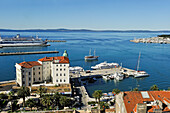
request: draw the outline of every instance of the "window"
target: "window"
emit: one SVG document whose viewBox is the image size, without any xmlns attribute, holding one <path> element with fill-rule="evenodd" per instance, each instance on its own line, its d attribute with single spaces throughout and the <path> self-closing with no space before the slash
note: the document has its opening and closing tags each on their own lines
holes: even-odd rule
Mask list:
<svg viewBox="0 0 170 113">
<path fill-rule="evenodd" d="M 62 71 L 62 69 L 59 70 Z"/>
<path fill-rule="evenodd" d="M 40 66 L 39 69 L 40 71 Z"/>
<path fill-rule="evenodd" d="M 66 66 L 65 64 L 64 67 Z"/>
<path fill-rule="evenodd" d="M 31 77 L 29 77 L 29 81 L 31 81 Z"/>
<path fill-rule="evenodd" d="M 24 73 L 24 70 L 21 71 Z"/>
<path fill-rule="evenodd" d="M 55 66 L 58 67 L 58 65 Z"/>
<path fill-rule="evenodd" d="M 31 83 L 29 83 L 29 86 L 31 86 Z"/>
<path fill-rule="evenodd" d="M 29 74 L 30 75 L 31 75 L 30 71 Z"/>
<path fill-rule="evenodd" d="M 40 72 L 39 73 L 40 75 Z"/>
<path fill-rule="evenodd" d="M 65 78 L 64 81 L 65 82 L 66 82 Z"/>
<path fill-rule="evenodd" d="M 65 72 L 64 75 L 65 76 L 66 76 Z"/>
<path fill-rule="evenodd" d="M 22 77 L 24 78 L 24 74 Z"/>
<path fill-rule="evenodd" d="M 55 75 L 58 76 L 58 73 Z"/>
<path fill-rule="evenodd" d="M 56 82 L 58 82 L 58 79 L 56 79 Z"/>
<path fill-rule="evenodd" d="M 58 71 L 58 68 L 55 70 Z"/>
<path fill-rule="evenodd" d="M 62 74 L 59 75 L 62 76 Z"/>
<path fill-rule="evenodd" d="M 64 70 L 65 72 L 65 67 Z"/>
<path fill-rule="evenodd" d="M 32 74 L 35 75 L 35 72 Z"/>
<path fill-rule="evenodd" d="M 61 63 L 60 66 L 62 66 Z"/>
<path fill-rule="evenodd" d="M 40 80 L 41 80 L 40 76 L 39 79 Z"/>
<path fill-rule="evenodd" d="M 35 70 L 35 68 L 32 69 Z"/>
<path fill-rule="evenodd" d="M 60 79 L 60 82 L 62 82 L 62 79 Z"/>
<path fill-rule="evenodd" d="M 25 84 L 25 81 L 23 81 L 23 84 Z"/>
<path fill-rule="evenodd" d="M 35 77 L 34 80 L 35 82 Z"/>
</svg>

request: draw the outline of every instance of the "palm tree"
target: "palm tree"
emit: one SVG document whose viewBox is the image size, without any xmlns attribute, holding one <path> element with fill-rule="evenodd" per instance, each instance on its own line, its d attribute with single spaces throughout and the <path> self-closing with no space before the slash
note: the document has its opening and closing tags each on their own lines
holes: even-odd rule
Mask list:
<svg viewBox="0 0 170 113">
<path fill-rule="evenodd" d="M 43 97 L 41 102 L 43 106 L 47 106 L 48 110 L 49 108 L 52 104 L 53 102 L 52 101 L 52 97 L 48 95 L 47 95 Z"/>
<path fill-rule="evenodd" d="M 61 96 L 57 91 L 53 96 L 54 101 L 57 106 L 57 110 L 58 109 L 59 101 Z"/>
<path fill-rule="evenodd" d="M 41 98 L 44 92 L 45 93 L 48 91 L 46 89 L 40 86 L 40 88 L 38 88 L 37 93 L 39 93 L 40 97 Z"/>
<path fill-rule="evenodd" d="M 93 97 L 97 100 L 98 98 L 98 103 L 100 103 L 100 99 L 102 96 L 102 90 L 97 90 L 93 93 Z"/>
<path fill-rule="evenodd" d="M 13 100 L 14 92 L 12 91 L 8 93 L 8 100 L 11 101 L 11 110 L 13 113 L 13 105 L 12 107 L 13 103 Z"/>
<path fill-rule="evenodd" d="M 113 91 L 112 92 L 116 94 L 120 93 L 121 91 L 118 89 L 113 89 Z"/>
<path fill-rule="evenodd" d="M 68 100 L 66 96 L 61 96 L 60 99 L 59 103 L 63 106 L 65 107 L 68 102 Z"/>
<path fill-rule="evenodd" d="M 159 91 L 159 89 L 157 85 L 154 85 L 150 87 L 150 90 L 155 91 Z"/>
<path fill-rule="evenodd" d="M 25 108 L 25 98 L 30 95 L 30 91 L 28 87 L 22 87 L 17 91 L 17 95 L 22 98 L 23 98 L 23 105 Z"/>
<path fill-rule="evenodd" d="M 31 112 L 32 111 L 32 107 L 34 107 L 36 103 L 33 99 L 29 99 L 26 101 L 26 105 L 31 108 Z"/>
</svg>

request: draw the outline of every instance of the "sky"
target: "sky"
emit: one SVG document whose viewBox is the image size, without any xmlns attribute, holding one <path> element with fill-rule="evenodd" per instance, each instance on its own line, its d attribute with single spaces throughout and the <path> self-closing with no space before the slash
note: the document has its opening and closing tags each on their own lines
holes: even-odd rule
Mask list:
<svg viewBox="0 0 170 113">
<path fill-rule="evenodd" d="M 170 30 L 170 0 L 0 0 L 0 29 L 56 29 L 60 28 L 77 29 L 81 29 L 104 30 Z"/>
</svg>

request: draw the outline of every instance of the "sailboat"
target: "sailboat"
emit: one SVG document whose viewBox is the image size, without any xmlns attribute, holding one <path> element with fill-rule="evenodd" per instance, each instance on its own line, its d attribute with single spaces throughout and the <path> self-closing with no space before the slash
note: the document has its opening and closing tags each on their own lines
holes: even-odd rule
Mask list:
<svg viewBox="0 0 170 113">
<path fill-rule="evenodd" d="M 95 49 L 94 51 L 94 55 L 91 55 L 91 50 L 90 48 L 89 55 L 90 56 L 86 56 L 84 57 L 86 61 L 97 60 L 99 56 L 95 56 Z"/>
<path fill-rule="evenodd" d="M 139 53 L 138 62 L 137 66 L 137 70 L 138 71 L 134 72 L 134 77 L 136 78 L 149 76 L 149 74 L 144 71 L 139 71 L 140 59 L 141 53 Z"/>
</svg>

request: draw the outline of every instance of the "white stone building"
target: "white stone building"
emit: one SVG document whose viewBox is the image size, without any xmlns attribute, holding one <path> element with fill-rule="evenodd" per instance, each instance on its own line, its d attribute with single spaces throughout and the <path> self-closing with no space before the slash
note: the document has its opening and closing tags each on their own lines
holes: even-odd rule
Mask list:
<svg viewBox="0 0 170 113">
<path fill-rule="evenodd" d="M 47 81 L 51 81 L 52 83 L 57 85 L 62 84 L 68 84 L 70 83 L 69 70 L 69 60 L 67 56 L 68 56 L 65 50 L 65 54 L 64 52 L 63 56 L 55 57 L 45 57 L 38 60 L 38 62 L 34 61 L 30 62 L 23 62 L 15 65 L 16 69 L 16 74 L 17 82 L 19 86 L 30 86 L 35 83 Z"/>
<path fill-rule="evenodd" d="M 23 62 L 18 64 L 17 62 L 15 66 L 16 68 L 16 76 L 17 80 L 16 80 L 19 86 L 30 86 L 34 83 L 38 82 L 42 82 L 43 81 L 42 74 L 42 66 L 39 62 L 33 61 L 29 62 Z"/>
</svg>

